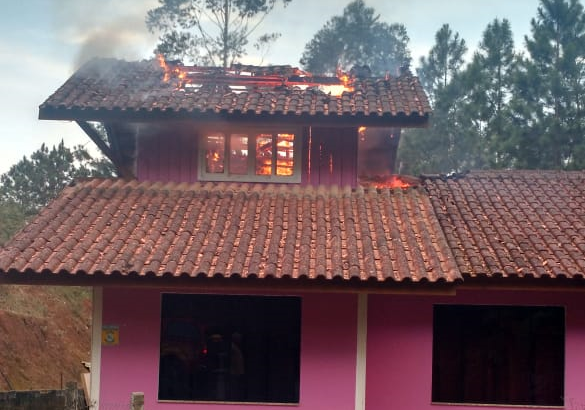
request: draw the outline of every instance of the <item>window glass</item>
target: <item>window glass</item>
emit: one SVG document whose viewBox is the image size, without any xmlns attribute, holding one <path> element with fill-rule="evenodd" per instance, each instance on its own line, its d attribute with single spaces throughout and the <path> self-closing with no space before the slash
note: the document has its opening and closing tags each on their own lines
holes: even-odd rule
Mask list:
<svg viewBox="0 0 585 410">
<path fill-rule="evenodd" d="M 299 403 L 300 358 L 300 319 L 301 303 L 298 297 L 287 297 L 163 294 L 162 301 L 159 382 L 158 400 L 238 402 L 275 403 Z"/>
<path fill-rule="evenodd" d="M 229 148 L 230 152 L 229 163 L 229 173 L 237 175 L 246 175 L 248 172 L 248 137 L 244 134 L 231 134 Z"/>
<path fill-rule="evenodd" d="M 436 305 L 434 309 L 432 396 L 434 402 L 516 405 L 562 406 L 564 393 L 564 345 L 565 335 L 564 312 L 563 307 L 514 306 Z"/>
<path fill-rule="evenodd" d="M 256 136 L 256 161 L 255 165 L 256 171 L 256 175 L 272 175 L 273 146 L 273 139 L 272 134 L 260 134 Z"/>
<path fill-rule="evenodd" d="M 276 167 L 276 174 L 278 175 L 289 176 L 293 174 L 294 168 L 294 134 L 277 134 L 277 139 L 276 146 L 277 150 Z"/>
<path fill-rule="evenodd" d="M 224 173 L 225 157 L 225 136 L 222 134 L 210 134 L 206 136 L 205 143 L 205 168 L 207 173 Z"/>
</svg>

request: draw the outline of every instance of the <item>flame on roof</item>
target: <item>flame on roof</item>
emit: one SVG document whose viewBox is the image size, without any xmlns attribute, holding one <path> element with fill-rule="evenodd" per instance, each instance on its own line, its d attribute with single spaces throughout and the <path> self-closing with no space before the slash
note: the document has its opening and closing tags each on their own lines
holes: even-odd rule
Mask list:
<svg viewBox="0 0 585 410">
<path fill-rule="evenodd" d="M 205 84 L 221 84 L 229 86 L 233 92 L 243 92 L 251 89 L 266 88 L 287 88 L 296 87 L 301 89 L 314 88 L 329 94 L 337 96 L 341 95 L 345 92 L 352 92 L 354 78 L 338 69 L 335 76 L 317 76 L 298 68 L 286 65 L 261 67 L 249 65 L 235 64 L 228 68 L 218 67 L 187 66 L 178 61 L 168 61 L 162 55 L 158 55 L 157 59 L 160 66 L 163 70 L 163 81 L 168 82 L 173 79 L 177 81 L 177 89 L 198 88 Z"/>
</svg>

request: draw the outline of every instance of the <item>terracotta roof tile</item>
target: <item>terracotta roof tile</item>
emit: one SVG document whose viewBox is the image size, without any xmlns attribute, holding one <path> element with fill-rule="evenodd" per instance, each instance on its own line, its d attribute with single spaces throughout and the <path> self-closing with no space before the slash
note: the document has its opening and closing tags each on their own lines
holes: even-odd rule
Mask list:
<svg viewBox="0 0 585 410">
<path fill-rule="evenodd" d="M 352 91 L 345 91 L 339 96 L 312 86 L 303 90 L 293 85 L 273 85 L 243 90 L 233 90 L 226 84 L 206 83 L 199 87 L 184 87 L 176 77 L 165 81 L 164 71 L 156 61 L 129 62 L 112 59 L 94 59 L 82 67 L 40 106 L 40 117 L 44 119 L 89 120 L 101 120 L 105 118 L 123 120 L 139 120 L 154 114 L 160 119 L 179 119 L 215 116 L 267 116 L 284 122 L 297 120 L 301 116 L 306 122 L 346 120 L 356 125 L 426 124 L 431 111 L 428 100 L 417 78 L 407 74 L 400 77 L 356 79 Z"/>
<path fill-rule="evenodd" d="M 390 281 L 435 281 L 451 282 L 461 277 L 425 191 L 419 187 L 402 190 L 349 189 L 219 183 L 173 184 L 154 184 L 94 179 L 69 187 L 0 252 L 0 272 L 37 272 L 48 271 L 58 274 L 121 274 L 226 277 L 316 278 L 381 282 Z"/>
<path fill-rule="evenodd" d="M 484 276 L 585 277 L 585 271 L 585 172 L 537 171 L 484 171 L 470 173 L 466 176 L 449 178 L 432 177 L 425 179 L 424 186 L 428 191 L 435 211 L 461 271 L 466 276 Z"/>
</svg>

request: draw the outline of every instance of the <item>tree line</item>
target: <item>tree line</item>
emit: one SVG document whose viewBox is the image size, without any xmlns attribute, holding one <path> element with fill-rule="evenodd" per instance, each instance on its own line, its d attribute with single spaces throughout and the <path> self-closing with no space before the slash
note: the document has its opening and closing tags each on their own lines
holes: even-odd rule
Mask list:
<svg viewBox="0 0 585 410">
<path fill-rule="evenodd" d="M 541 0 L 536 15 L 530 22 L 531 32 L 524 38 L 525 52 L 518 52 L 515 47 L 510 22 L 505 19 L 495 19 L 484 29 L 481 41 L 469 62 L 464 62 L 467 44 L 446 24 L 437 31 L 434 45 L 426 57 L 421 58 L 417 73 L 432 102 L 434 112 L 429 129 L 404 131 L 399 154 L 403 172 L 411 174 L 461 172 L 472 169 L 583 169 L 585 165 L 585 16 L 583 7 L 578 0 Z"/>
<path fill-rule="evenodd" d="M 415 70 L 431 101 L 433 113 L 428 129 L 403 130 L 398 153 L 399 172 L 405 174 L 464 172 L 471 169 L 585 169 L 585 12 L 579 0 L 541 0 L 531 22 L 531 33 L 524 38 L 525 51 L 519 53 L 514 43 L 511 25 L 507 19 L 495 19 L 485 27 L 480 43 L 469 60 L 467 43 L 446 23 L 436 31 L 434 45 L 418 63 Z M 146 17 L 147 28 L 161 35 L 154 53 L 163 53 L 167 59 L 181 59 L 194 64 L 229 66 L 250 52 L 249 43 L 257 36 L 252 46 L 264 56 L 271 44 L 279 39 L 280 33 L 257 33 L 262 22 L 278 3 L 285 6 L 293 0 L 159 0 L 158 6 L 149 11 Z M 339 69 L 348 71 L 353 67 L 366 67 L 375 76 L 392 75 L 412 65 L 408 34 L 404 24 L 383 22 L 378 12 L 363 0 L 354 0 L 347 5 L 340 14 L 329 19 L 305 46 L 299 61 L 302 67 L 310 72 L 334 74 Z M 93 158 L 81 145 L 70 149 L 62 143 L 51 149 L 44 144 L 28 158 L 24 157 L 0 178 L 0 245 L 31 216 L 52 199 L 74 178 L 93 176 L 114 176 L 116 170 L 104 157 Z"/>
</svg>

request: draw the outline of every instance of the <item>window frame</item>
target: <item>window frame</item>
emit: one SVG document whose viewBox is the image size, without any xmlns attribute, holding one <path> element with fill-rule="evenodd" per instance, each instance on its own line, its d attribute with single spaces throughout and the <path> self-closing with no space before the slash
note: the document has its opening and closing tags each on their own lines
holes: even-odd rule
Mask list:
<svg viewBox="0 0 585 410">
<path fill-rule="evenodd" d="M 301 183 L 302 163 L 302 150 L 303 132 L 302 127 L 286 126 L 255 126 L 245 125 L 243 126 L 203 127 L 198 132 L 198 178 L 200 181 L 221 182 L 227 182 L 231 181 L 238 182 Z M 256 147 L 256 137 L 261 134 L 271 134 L 274 142 L 279 134 L 294 134 L 294 139 L 293 156 L 294 154 L 293 174 L 286 176 L 273 174 L 271 175 L 255 175 L 255 169 Z M 223 135 L 225 143 L 224 162 L 224 168 L 222 173 L 215 173 L 207 172 L 206 167 L 206 136 L 215 134 Z M 246 174 L 230 174 L 230 154 L 230 141 L 232 135 L 241 135 L 243 134 L 248 137 L 248 162 Z M 276 151 L 273 147 L 273 158 L 276 159 Z"/>
<path fill-rule="evenodd" d="M 433 404 L 452 405 L 480 405 L 555 408 L 564 407 L 567 326 L 566 307 L 562 305 L 508 305 L 486 304 L 434 304 L 433 308 L 432 375 L 431 379 L 432 389 L 431 399 Z M 529 380 L 548 377 L 545 384 L 555 386 L 552 394 L 543 393 L 540 397 L 534 395 L 536 387 L 532 385 L 522 387 L 511 381 L 527 374 L 526 363 L 530 364 Z M 547 313 L 552 316 L 555 333 L 543 333 L 543 329 L 550 329 L 551 324 L 542 319 Z M 558 348 L 537 352 L 533 347 L 551 344 Z M 528 344 L 522 344 L 523 355 L 513 341 L 530 339 Z M 480 399 L 472 397 L 479 385 L 485 390 L 475 397 L 484 396 Z M 491 374 L 490 389 L 481 380 Z M 543 360 L 550 366 L 537 372 L 534 366 L 543 366 Z M 446 391 L 440 386 L 451 382 Z M 504 374 L 508 375 L 509 379 L 497 377 Z M 555 402 L 551 397 L 558 397 L 561 401 Z M 505 367 L 495 367 L 503 361 Z M 490 361 L 496 357 L 500 359 L 495 362 Z M 540 319 L 539 327 L 534 324 Z M 552 358 L 548 352 L 555 352 Z M 551 383 L 555 379 L 559 384 Z M 441 367 L 447 364 L 446 370 Z M 499 320 L 494 322 L 494 316 Z M 545 339 L 541 334 L 547 334 Z"/>
</svg>

